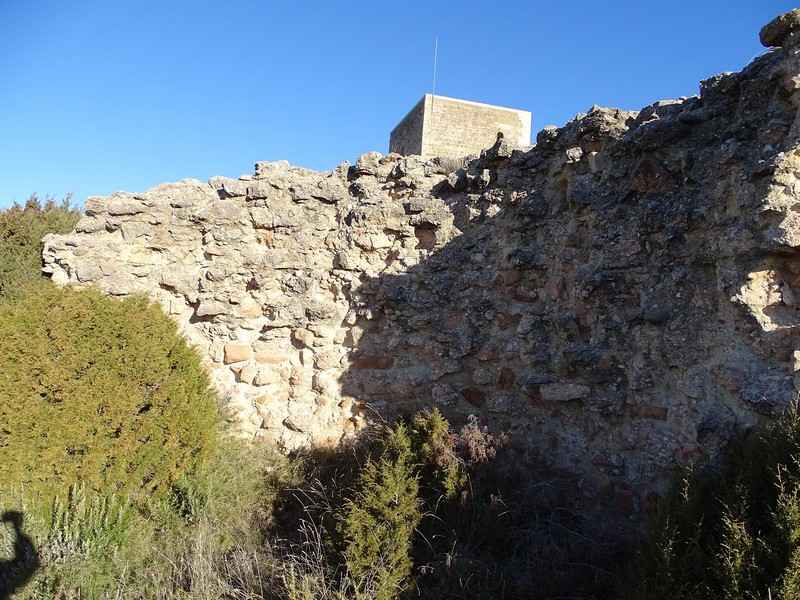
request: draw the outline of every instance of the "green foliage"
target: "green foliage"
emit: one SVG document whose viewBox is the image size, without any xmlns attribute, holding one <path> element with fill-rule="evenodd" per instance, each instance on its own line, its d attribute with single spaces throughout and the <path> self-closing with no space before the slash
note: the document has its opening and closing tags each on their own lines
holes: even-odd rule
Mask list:
<svg viewBox="0 0 800 600">
<path fill-rule="evenodd" d="M 577 512 L 563 508 L 565 496 L 574 497 L 573 481 L 568 477 L 537 470 L 534 464 L 520 461 L 513 450 L 504 451 L 505 436 L 494 437 L 473 418 L 456 434 L 437 410 L 421 412 L 393 425 L 381 427 L 366 445 L 366 458 L 354 469 L 343 468 L 345 481 L 323 478 L 315 495 L 303 490 L 299 495 L 307 510 L 300 522 L 301 540 L 282 557 L 282 593 L 278 596 L 296 600 L 357 598 L 367 600 L 388 598 L 475 599 L 526 597 L 607 598 L 613 569 L 619 560 L 620 550 L 600 543 Z M 538 479 L 545 474 L 553 480 Z"/>
<path fill-rule="evenodd" d="M 116 496 L 87 493 L 85 488 L 79 484 L 73 484 L 64 496 L 56 495 L 45 507 L 48 526 L 47 544 L 42 546 L 41 551 L 46 558 L 52 560 L 61 560 L 67 557 L 74 557 L 85 560 L 91 555 L 104 554 L 115 551 L 127 542 L 125 534 L 134 515 L 132 508 L 128 502 L 118 500 Z"/>
<path fill-rule="evenodd" d="M 92 291 L 77 292 L 44 284 L 13 303 L 0 306 L 0 451 L 15 460 L 0 461 L 0 484 L 23 486 L 33 494 L 63 490 L 78 482 L 97 492 L 145 496 L 167 494 L 178 474 L 189 469 L 214 447 L 216 407 L 197 356 L 177 335 L 175 325 L 157 308 L 139 297 L 118 301 Z"/>
<path fill-rule="evenodd" d="M 334 491 L 321 515 L 306 522 L 306 540 L 302 557 L 297 555 L 292 559 L 292 568 L 285 576 L 288 597 L 348 597 L 378 599 L 397 598 L 407 593 L 414 583 L 415 548 L 420 543 L 418 528 L 423 519 L 430 517 L 441 502 L 449 502 L 459 496 L 467 480 L 460 461 L 454 450 L 454 439 L 447 422 L 438 411 L 424 411 L 404 422 L 382 427 L 367 445 L 362 465 L 347 477 L 350 483 L 343 486 L 333 485 Z M 324 520 L 332 524 L 328 529 L 318 526 Z M 317 549 L 320 544 L 326 549 L 321 555 Z"/>
<path fill-rule="evenodd" d="M 299 484 L 297 466 L 275 450 L 255 447 L 231 438 L 221 438 L 213 453 L 180 478 L 180 483 L 166 497 L 136 507 L 127 499 L 75 485 L 64 494 L 46 499 L 18 489 L 2 488 L 0 510 L 12 506 L 25 516 L 24 532 L 34 540 L 41 563 L 31 582 L 11 598 L 43 600 L 56 597 L 93 599 L 120 597 L 135 599 L 166 598 L 173 599 L 238 597 L 253 598 L 278 598 L 270 590 L 275 588 L 280 562 L 263 540 L 271 521 L 272 507 L 282 489 Z M 6 536 L 0 525 L 0 560 L 13 554 L 13 539 Z M 183 503 L 176 496 L 193 500 Z M 3 589 L 0 575 L 0 594 Z"/>
<path fill-rule="evenodd" d="M 40 274 L 41 239 L 47 232 L 68 232 L 80 216 L 65 202 L 59 206 L 49 200 L 42 206 L 34 196 L 26 205 L 0 212 L 0 457 L 0 596 L 18 599 L 75 598 L 270 598 L 282 567 L 263 537 L 272 525 L 273 506 L 288 485 L 298 485 L 298 469 L 276 450 L 253 447 L 220 434 L 217 408 L 197 355 L 177 336 L 175 325 L 157 308 L 141 298 L 114 300 L 93 291 L 78 292 L 52 287 Z"/>
<path fill-rule="evenodd" d="M 25 530 L 32 538 L 37 549 L 40 568 L 33 572 L 34 580 L 19 596 L 29 598 L 52 598 L 55 591 L 69 589 L 79 590 L 84 597 L 101 597 L 104 592 L 115 589 L 118 574 L 112 566 L 114 557 L 127 552 L 134 538 L 130 533 L 138 515 L 129 502 L 111 494 L 98 494 L 77 484 L 64 490 L 63 494 L 48 496 L 26 494 L 24 488 L 3 490 L 3 508 L 14 505 L 25 518 Z M 10 554 L 7 548 L 2 554 Z"/>
<path fill-rule="evenodd" d="M 733 450 L 730 468 L 723 472 L 689 472 L 663 509 L 659 523 L 655 525 L 627 575 L 621 591 L 622 598 L 683 599 L 800 598 L 800 435 L 800 422 L 796 408 L 779 419 L 774 424 Z"/>
<path fill-rule="evenodd" d="M 36 195 L 32 195 L 23 207 L 17 204 L 8 209 L 0 211 L 0 301 L 16 301 L 26 287 L 42 278 L 41 265 L 42 238 L 49 233 L 69 233 L 80 218 L 80 213 L 70 205 L 69 197 L 59 204 L 49 197 L 42 205 Z"/>
<path fill-rule="evenodd" d="M 419 488 L 411 441 L 406 427 L 400 423 L 395 428 L 388 429 L 380 443 L 381 449 L 377 458 L 369 458 L 359 474 L 351 497 L 347 499 L 337 525 L 343 544 L 344 562 L 357 595 L 368 589 L 373 590 L 371 597 L 377 600 L 388 600 L 398 597 L 401 591 L 408 588 L 408 581 L 412 566 L 411 547 L 414 530 L 421 518 L 418 496 Z"/>
<path fill-rule="evenodd" d="M 419 472 L 423 492 L 430 491 L 435 496 L 431 499 L 434 503 L 439 501 L 437 495 L 449 502 L 457 498 L 467 483 L 467 476 L 455 449 L 456 436 L 452 433 L 448 422 L 436 408 L 432 411 L 425 411 L 415 414 L 409 425 L 408 433 L 414 461 Z"/>
</svg>

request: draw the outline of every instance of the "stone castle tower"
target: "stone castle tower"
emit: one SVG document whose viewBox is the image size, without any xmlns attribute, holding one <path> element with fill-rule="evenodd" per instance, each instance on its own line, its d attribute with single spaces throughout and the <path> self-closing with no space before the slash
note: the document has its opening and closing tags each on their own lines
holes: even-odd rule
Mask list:
<svg viewBox="0 0 800 600">
<path fill-rule="evenodd" d="M 403 155 L 419 155 L 425 158 L 436 156 L 449 157 L 461 157 L 480 154 L 481 150 L 494 144 L 499 132 L 516 146 L 530 146 L 531 112 L 524 111 L 429 94 L 425 94 L 417 104 L 391 132 L 389 150 Z"/>
</svg>

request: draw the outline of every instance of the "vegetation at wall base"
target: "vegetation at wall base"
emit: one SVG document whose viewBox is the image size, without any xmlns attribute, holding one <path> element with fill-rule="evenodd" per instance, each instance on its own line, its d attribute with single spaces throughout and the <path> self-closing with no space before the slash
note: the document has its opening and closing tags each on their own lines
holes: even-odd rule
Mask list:
<svg viewBox="0 0 800 600">
<path fill-rule="evenodd" d="M 760 598 L 778 600 L 800 599 L 800 450 L 800 417 L 796 406 L 762 431 L 753 433 L 732 447 L 729 466 L 721 471 L 693 469 L 685 474 L 661 513 L 623 583 L 619 597 L 632 600 L 636 598 L 703 600 Z"/>
<path fill-rule="evenodd" d="M 178 498 L 171 496 L 134 507 L 128 500 L 74 486 L 67 497 L 32 497 L 23 490 L 2 489 L 2 506 L 12 506 L 25 516 L 23 530 L 36 547 L 39 564 L 27 584 L 17 589 L 13 599 L 85 598 L 90 599 L 122 598 L 278 598 L 272 592 L 280 565 L 270 547 L 263 544 L 265 528 L 280 489 L 297 483 L 296 470 L 284 455 L 262 448 L 253 447 L 225 435 L 212 454 L 196 471 L 183 477 L 179 496 L 188 493 L 203 501 L 193 502 L 191 508 L 174 503 Z M 13 554 L 14 537 L 0 526 L 0 557 Z M 5 589 L 0 568 L 0 596 Z"/>
<path fill-rule="evenodd" d="M 285 566 L 282 597 L 296 599 L 390 598 L 471 599 L 512 598 L 612 598 L 613 577 L 631 550 L 628 545 L 590 527 L 590 521 L 569 501 L 578 491 L 573 477 L 546 469 L 535 456 L 523 457 L 501 436 L 493 436 L 473 418 L 456 433 L 437 410 L 420 412 L 392 425 L 384 424 L 350 454 L 354 461 L 330 472 L 318 471 L 316 491 L 307 486 L 294 495 L 300 506 L 299 537 L 280 557 Z"/>
</svg>

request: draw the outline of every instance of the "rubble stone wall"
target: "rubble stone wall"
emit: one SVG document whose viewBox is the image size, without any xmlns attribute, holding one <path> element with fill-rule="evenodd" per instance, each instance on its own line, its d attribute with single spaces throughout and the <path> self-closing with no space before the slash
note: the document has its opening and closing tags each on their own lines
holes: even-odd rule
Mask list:
<svg viewBox="0 0 800 600">
<path fill-rule="evenodd" d="M 729 441 L 796 400 L 800 386 L 800 178 L 800 54 L 779 34 L 777 48 L 753 61 L 742 73 L 720 75 L 702 82 L 700 96 L 652 104 L 638 112 L 596 108 L 559 128 L 545 128 L 531 149 L 515 149 L 506 139 L 470 163 L 370 153 L 325 174 L 280 163 L 257 163 L 254 175 L 163 184 L 141 194 L 122 193 L 86 199 L 85 215 L 72 234 L 45 238 L 44 267 L 56 284 L 98 288 L 111 295 L 146 294 L 162 305 L 199 352 L 245 436 L 275 440 L 289 450 L 310 444 L 335 446 L 375 416 L 388 417 L 436 405 L 458 427 L 473 413 L 494 431 L 507 431 L 513 444 L 581 477 L 584 497 L 613 502 L 614 490 L 626 490 L 620 510 L 635 512 L 650 492 L 663 489 L 669 469 L 689 461 L 713 459 Z"/>
</svg>

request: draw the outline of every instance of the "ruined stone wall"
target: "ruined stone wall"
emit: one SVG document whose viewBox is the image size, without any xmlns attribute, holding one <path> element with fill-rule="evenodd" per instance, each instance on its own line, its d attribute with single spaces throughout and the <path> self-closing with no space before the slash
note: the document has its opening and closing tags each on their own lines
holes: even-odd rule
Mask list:
<svg viewBox="0 0 800 600">
<path fill-rule="evenodd" d="M 406 155 L 419 155 L 424 158 L 437 157 L 462 157 L 470 155 L 477 155 L 494 144 L 498 133 L 502 133 L 513 144 L 524 147 L 530 145 L 531 116 L 529 112 L 427 94 L 390 134 L 390 152 Z"/>
<path fill-rule="evenodd" d="M 615 503 L 621 511 L 636 512 L 647 494 L 664 487 L 668 470 L 687 461 L 713 459 L 732 438 L 797 399 L 800 348 L 798 298 L 800 291 L 800 119 L 800 56 L 788 45 L 758 58 L 742 72 L 704 80 L 700 96 L 650 105 L 637 113 L 597 108 L 560 128 L 545 128 L 532 149 L 517 150 L 506 140 L 460 170 L 442 160 L 371 153 L 325 174 L 279 163 L 258 163 L 254 175 L 164 184 L 146 192 L 87 199 L 85 216 L 71 235 L 46 237 L 44 267 L 58 285 L 95 286 L 111 295 L 146 293 L 172 315 L 191 344 L 198 349 L 241 430 L 252 438 L 274 439 L 289 450 L 308 444 L 336 445 L 375 415 L 387 417 L 435 405 L 458 427 L 473 413 L 494 431 L 507 431 L 513 444 L 581 477 L 583 499 Z"/>
</svg>

